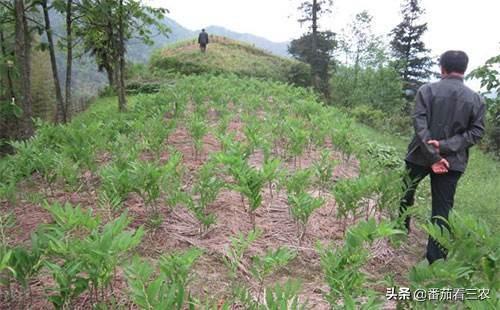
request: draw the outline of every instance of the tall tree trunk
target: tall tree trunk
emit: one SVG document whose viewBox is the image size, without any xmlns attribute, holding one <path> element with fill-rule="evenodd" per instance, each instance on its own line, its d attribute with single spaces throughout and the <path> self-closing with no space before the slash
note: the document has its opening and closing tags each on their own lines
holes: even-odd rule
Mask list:
<svg viewBox="0 0 500 310">
<path fill-rule="evenodd" d="M 66 5 L 66 43 L 67 47 L 66 72 L 65 97 L 65 108 L 67 118 L 68 116 L 68 112 L 71 106 L 72 96 L 72 73 L 73 51 L 73 47 L 72 28 L 73 18 L 72 14 L 73 2 L 72 0 L 67 0 Z"/>
<path fill-rule="evenodd" d="M 119 17 L 118 21 L 119 25 L 118 55 L 117 73 L 117 81 L 116 79 L 118 97 L 119 105 L 119 111 L 125 111 L 127 104 L 125 94 L 124 72 L 125 66 L 125 61 L 124 56 L 125 52 L 124 47 L 124 28 L 123 13 L 124 15 L 123 8 L 123 0 L 120 0 L 119 5 Z"/>
<path fill-rule="evenodd" d="M 112 67 L 113 66 L 107 65 L 105 69 L 107 74 L 108 82 L 110 87 L 114 87 L 114 71 Z"/>
<path fill-rule="evenodd" d="M 356 90 L 357 88 L 359 74 L 360 66 L 360 50 L 358 46 L 358 48 L 356 52 L 356 54 L 354 68 L 354 78 L 353 89 Z"/>
<path fill-rule="evenodd" d="M 312 59 L 312 69 L 313 85 L 315 89 L 320 90 L 320 80 L 318 64 L 319 64 L 318 58 L 317 41 L 318 43 L 317 32 L 318 25 L 317 27 L 318 15 L 317 17 L 318 5 L 317 0 L 313 0 L 312 11 Z"/>
<path fill-rule="evenodd" d="M 115 70 L 114 66 L 116 67 L 115 61 L 112 55 L 104 53 L 104 67 L 107 72 L 109 85 L 111 87 L 115 87 L 115 83 L 116 79 L 115 78 Z M 106 29 L 107 37 L 108 35 L 108 40 L 112 40 L 113 36 L 114 36 L 113 29 L 113 25 L 111 21 L 111 18 L 109 18 Z M 109 16 L 112 16 L 112 13 L 110 9 L 108 12 Z"/>
<path fill-rule="evenodd" d="M 11 71 L 11 67 L 8 63 L 7 66 L 6 72 L 7 90 L 7 94 L 8 94 L 10 98 L 15 98 L 13 81 L 12 78 Z M 4 35 L 3 28 L 0 28 L 0 50 L 4 59 L 6 59 L 8 55 L 7 53 L 5 36 Z"/>
<path fill-rule="evenodd" d="M 106 72 L 108 80 L 109 86 L 111 87 L 115 87 L 115 74 L 112 62 L 113 62 L 112 57 L 107 56 L 109 55 L 104 54 L 103 57 L 103 62 L 102 67 Z"/>
<path fill-rule="evenodd" d="M 56 58 L 55 53 L 55 49 L 52 35 L 52 31 L 49 14 L 48 7 L 48 0 L 44 0 L 40 3 L 43 9 L 45 23 L 45 27 L 49 49 L 52 71 L 55 89 L 56 100 L 57 102 L 56 122 L 63 121 L 61 122 L 66 123 L 67 119 L 66 106 L 63 99 L 58 72 Z"/>
<path fill-rule="evenodd" d="M 24 0 L 14 0 L 15 10 L 15 56 L 19 74 L 20 86 L 20 94 L 17 98 L 23 111 L 19 125 L 17 137 L 20 139 L 25 139 L 31 137 L 34 132 L 34 128 L 32 118 L 32 100 L 33 102 L 31 91 L 31 44 L 28 25 L 25 13 Z"/>
</svg>

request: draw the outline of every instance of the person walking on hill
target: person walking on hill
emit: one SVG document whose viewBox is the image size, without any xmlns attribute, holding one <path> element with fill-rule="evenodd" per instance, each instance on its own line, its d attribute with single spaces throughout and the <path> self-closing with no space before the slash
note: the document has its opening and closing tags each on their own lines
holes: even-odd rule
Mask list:
<svg viewBox="0 0 500 310">
<path fill-rule="evenodd" d="M 199 35 L 198 40 L 198 44 L 199 42 L 201 52 L 204 53 L 206 52 L 206 49 L 209 42 L 209 38 L 208 33 L 205 32 L 205 29 L 202 29 L 202 31 Z"/>
<path fill-rule="evenodd" d="M 414 204 L 415 191 L 420 181 L 430 174 L 432 198 L 432 222 L 447 228 L 446 222 L 439 218 L 448 219 L 449 213 L 453 206 L 455 193 L 458 182 L 465 170 L 468 162 L 469 148 L 475 144 L 482 138 L 485 129 L 484 122 L 486 107 L 482 97 L 463 84 L 464 76 L 469 60 L 467 54 L 462 51 L 448 51 L 441 55 L 439 62 L 442 76 L 440 81 L 424 85 L 417 91 L 415 108 L 412 117 L 415 131 L 415 135 L 408 147 L 408 153 L 405 160 L 408 174 L 404 182 L 404 196 L 401 200 L 400 213 L 407 231 L 410 232 L 410 218 L 406 212 L 408 207 Z M 442 258 L 446 258 L 446 251 L 433 238 L 429 237 L 426 256 L 429 263 Z"/>
</svg>

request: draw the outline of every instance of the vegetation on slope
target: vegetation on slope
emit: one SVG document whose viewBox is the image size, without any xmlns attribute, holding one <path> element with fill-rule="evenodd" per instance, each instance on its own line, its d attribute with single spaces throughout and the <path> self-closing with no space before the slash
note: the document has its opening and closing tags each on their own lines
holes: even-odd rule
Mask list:
<svg viewBox="0 0 500 310">
<path fill-rule="evenodd" d="M 247 76 L 270 79 L 278 81 L 293 83 L 297 85 L 308 85 L 309 77 L 309 67 L 303 63 L 271 54 L 248 44 L 236 41 L 227 38 L 212 35 L 206 53 L 201 53 L 196 40 L 190 40 L 171 45 L 161 50 L 155 52 L 151 60 L 151 68 L 184 74 L 192 74 L 211 73 L 216 74 L 227 73 L 231 73 L 241 76 Z"/>
<path fill-rule="evenodd" d="M 36 136 L 29 141 L 15 144 L 17 154 L 0 160 L 2 219 L 9 217 L 5 210 L 14 210 L 21 216 L 7 222 L 24 221 L 29 212 L 42 212 L 36 219 L 47 219 L 48 224 L 20 232 L 11 224 L 3 225 L 0 252 L 1 283 L 7 283 L 10 293 L 4 303 L 29 305 L 32 296 L 39 302 L 45 298 L 59 308 L 94 305 L 135 305 L 141 308 L 182 308 L 188 304 L 215 309 L 221 300 L 225 308 L 241 304 L 245 309 L 275 308 L 279 305 L 300 305 L 320 287 L 323 281 L 328 285 L 322 295 L 323 301 L 314 300 L 312 307 L 329 303 L 331 308 L 380 307 L 384 299 L 374 283 L 384 279 L 364 270 L 372 254 L 368 247 L 378 240 L 400 234 L 394 216 L 398 212 L 400 156 L 395 149 L 373 141 L 372 133 L 367 134 L 345 114 L 333 108 L 322 106 L 312 92 L 280 83 L 244 78 L 203 75 L 181 78 L 157 94 L 134 96 L 128 112 L 117 114 L 109 99 L 104 99 L 68 125 L 41 124 Z M 429 266 L 421 264 L 412 269 L 406 284 L 412 287 L 474 287 L 491 289 L 490 299 L 482 302 L 488 307 L 499 307 L 495 293 L 498 288 L 498 235 L 477 219 L 463 213 L 451 218 L 452 231 L 459 237 L 452 239 L 430 225 L 425 228 L 449 248 L 449 259 Z M 359 175 L 334 179 L 326 158 L 341 150 L 344 158 L 335 158 L 340 166 L 360 163 Z M 203 288 L 216 277 L 218 285 L 205 292 L 193 285 L 197 278 Z M 342 238 L 340 227 L 345 227 L 343 245 L 328 244 L 334 238 Z M 195 278 L 190 271 L 200 259 L 210 264 L 200 266 Z M 217 199 L 235 195 L 236 199 L 225 202 Z M 33 289 L 30 283 L 42 283 L 43 289 Z M 186 250 L 187 243 L 203 250 Z M 75 200 L 82 206 L 60 203 Z M 26 242 L 28 232 L 32 232 L 31 242 Z M 195 172 L 183 178 L 183 171 Z M 52 277 L 53 281 L 32 281 Z M 295 266 L 281 272 L 289 263 Z M 12 240 L 21 233 L 25 238 Z M 467 308 L 475 301 L 465 301 Z"/>
<path fill-rule="evenodd" d="M 481 219 L 488 223 L 493 232 L 498 233 L 500 226 L 500 217 L 491 215 L 497 215 L 499 211 L 498 196 L 498 188 L 500 188 L 500 163 L 490 154 L 485 153 L 476 146 L 471 150 L 469 164 L 466 172 L 461 178 L 456 192 L 454 208 L 460 212 L 468 214 Z M 354 131 L 358 134 L 365 137 L 371 141 L 393 148 L 395 153 L 400 159 L 405 157 L 410 137 L 399 137 L 387 131 L 380 131 L 359 123 L 354 127 Z M 419 186 L 419 197 L 415 210 L 419 215 L 422 221 L 426 221 L 430 213 L 430 189 L 429 178 Z"/>
<path fill-rule="evenodd" d="M 285 57 L 289 57 L 288 48 L 289 42 L 274 42 L 262 37 L 247 33 L 239 33 L 223 27 L 217 26 L 207 26 L 206 31 L 210 34 L 226 37 L 234 40 L 247 43 L 269 52 L 273 54 Z"/>
</svg>

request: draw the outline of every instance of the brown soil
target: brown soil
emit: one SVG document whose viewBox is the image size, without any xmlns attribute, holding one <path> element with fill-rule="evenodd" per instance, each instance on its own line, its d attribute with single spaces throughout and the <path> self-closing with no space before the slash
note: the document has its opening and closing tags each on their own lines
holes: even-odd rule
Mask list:
<svg viewBox="0 0 500 310">
<path fill-rule="evenodd" d="M 223 258 L 230 243 L 230 238 L 240 232 L 246 234 L 253 228 L 240 194 L 224 189 L 208 210 L 217 216 L 217 223 L 204 235 L 200 237 L 198 222 L 187 209 L 180 206 L 170 211 L 165 205 L 159 205 L 164 220 L 159 227 L 148 231 L 138 249 L 140 255 L 153 258 L 172 251 L 182 250 L 195 246 L 204 250 L 204 254 L 195 266 L 193 280 L 190 285 L 191 292 L 202 301 L 209 300 L 214 304 L 224 301 L 231 290 L 231 284 Z M 328 309 L 328 305 L 322 296 L 328 289 L 322 278 L 322 273 L 315 247 L 316 242 L 343 244 L 342 221 L 335 217 L 335 201 L 330 194 L 322 194 L 327 203 L 312 215 L 304 240 L 299 243 L 296 225 L 288 212 L 286 192 L 273 189 L 273 198 L 266 186 L 261 207 L 256 212 L 256 227 L 262 231 L 261 237 L 251 246 L 246 254 L 247 258 L 281 246 L 286 246 L 297 250 L 298 256 L 288 266 L 274 275 L 266 283 L 283 282 L 290 278 L 300 279 L 302 283 L 301 301 L 307 300 L 311 309 Z M 98 177 L 87 171 L 82 177 L 82 188 L 76 192 L 69 192 L 61 187 L 50 192 L 40 177 L 36 176 L 20 185 L 19 200 L 14 204 L 0 201 L 0 212 L 12 211 L 15 216 L 16 226 L 8 230 L 9 244 L 28 244 L 30 235 L 39 224 L 50 222 L 50 216 L 39 201 L 33 203 L 32 193 L 46 193 L 45 198 L 50 202 L 68 202 L 92 209 L 105 219 L 111 216 L 108 212 L 97 208 Z M 423 232 L 414 229 L 407 242 L 399 248 L 393 248 L 385 239 L 375 243 L 371 249 L 371 258 L 365 269 L 371 279 L 380 280 L 387 274 L 392 274 L 399 283 L 405 283 L 405 277 L 410 268 L 423 257 L 425 236 Z M 168 145 L 183 154 L 183 163 L 185 167 L 185 187 L 189 189 L 196 171 L 211 154 L 220 150 L 220 144 L 211 133 L 204 138 L 204 148 L 202 154 L 195 159 L 191 138 L 185 128 L 179 127 L 169 138 Z M 0 302 L 2 309 L 25 309 L 30 302 L 33 309 L 51 309 L 51 305 L 46 300 L 46 290 L 50 282 L 50 275 L 45 274 L 32 281 L 33 300 L 27 301 L 19 287 L 14 288 L 14 303 L 7 304 L 4 295 Z M 131 194 L 124 207 L 134 220 L 132 226 L 148 225 L 148 213 L 139 197 Z M 342 160 L 342 154 L 334 150 L 331 145 L 333 158 L 341 163 L 335 169 L 333 182 L 339 178 L 354 177 L 359 173 L 359 162 L 355 158 L 346 162 Z M 118 304 L 130 306 L 127 301 L 126 282 L 120 273 L 115 283 Z M 319 156 L 319 151 L 310 150 L 299 159 L 301 168 L 309 167 Z M 250 262 L 249 258 L 240 268 L 241 279 L 257 291 L 257 283 L 250 278 L 248 273 Z M 83 295 L 75 304 L 75 309 L 91 309 L 89 296 Z M 237 139 L 243 139 L 240 121 L 232 121 L 228 129 L 236 132 Z M 263 154 L 257 152 L 249 158 L 252 165 L 261 166 Z M 109 154 L 101 154 L 99 161 L 102 165 L 109 160 Z M 285 161 L 286 168 L 294 170 L 292 159 Z M 168 160 L 168 151 L 160 157 L 162 161 Z M 385 288 L 376 286 L 381 295 L 385 294 Z M 396 305 L 387 303 L 385 309 L 393 309 Z M 141 158 L 148 159 L 148 155 L 144 153 Z M 317 191 L 311 194 L 319 195 Z"/>
</svg>

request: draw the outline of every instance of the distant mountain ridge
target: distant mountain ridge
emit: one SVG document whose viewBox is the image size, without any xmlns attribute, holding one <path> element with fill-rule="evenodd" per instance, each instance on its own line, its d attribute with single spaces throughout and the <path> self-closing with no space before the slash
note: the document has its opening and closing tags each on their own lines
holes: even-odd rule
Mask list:
<svg viewBox="0 0 500 310">
<path fill-rule="evenodd" d="M 149 61 L 150 57 L 154 50 L 164 47 L 166 45 L 191 38 L 195 36 L 195 32 L 184 27 L 171 18 L 165 17 L 162 22 L 165 25 L 171 30 L 167 35 L 159 35 L 156 27 L 151 27 L 153 45 L 147 45 L 137 39 L 134 39 L 129 42 L 127 48 L 127 58 L 133 62 L 146 63 Z"/>
<path fill-rule="evenodd" d="M 162 48 L 173 43 L 190 39 L 197 38 L 198 34 L 198 30 L 194 31 L 183 26 L 170 17 L 165 17 L 162 22 L 171 30 L 167 36 L 159 34 L 158 30 L 153 27 L 151 28 L 153 45 L 148 45 L 137 39 L 131 39 L 127 44 L 127 51 L 126 56 L 128 61 L 136 63 L 148 63 L 154 50 Z M 106 75 L 97 71 L 97 66 L 93 57 L 87 54 L 74 60 L 73 67 L 73 73 L 75 98 L 81 95 L 86 97 L 95 95 L 99 89 L 103 87 L 107 82 Z M 289 56 L 287 50 L 287 42 L 277 43 L 255 35 L 238 33 L 219 26 L 211 26 L 206 28 L 209 34 L 227 37 L 231 39 L 244 42 L 279 56 Z M 65 20 L 63 15 L 51 10 L 50 17 L 54 31 L 58 36 L 55 38 L 64 37 L 65 30 Z M 64 87 L 66 65 L 65 52 L 56 45 L 56 56 L 59 74 L 62 86 Z M 42 41 L 46 41 L 45 35 L 42 35 Z"/>
<path fill-rule="evenodd" d="M 205 29 L 209 34 L 213 34 L 230 38 L 234 40 L 245 42 L 253 45 L 258 48 L 268 51 L 276 55 L 286 57 L 290 57 L 290 54 L 288 52 L 288 48 L 289 42 L 277 42 L 271 41 L 265 38 L 257 36 L 252 34 L 235 32 L 220 26 L 210 26 Z"/>
<path fill-rule="evenodd" d="M 210 42 L 207 53 L 201 53 L 195 40 L 185 40 L 181 42 L 167 46 L 155 52 L 149 63 L 150 68 L 156 72 L 160 71 L 180 73 L 188 75 L 208 73 L 217 75 L 227 73 L 235 74 L 239 76 L 248 76 L 284 82 L 299 85 L 309 74 L 309 66 L 294 59 L 280 56 L 256 47 L 251 44 L 210 33 L 211 42 Z"/>
<path fill-rule="evenodd" d="M 163 24 L 167 26 L 171 31 L 168 36 L 154 35 L 153 39 L 154 43 L 152 46 L 148 46 L 136 40 L 129 41 L 127 54 L 129 59 L 134 62 L 140 62 L 144 63 L 148 61 L 152 53 L 156 49 L 161 48 L 168 44 L 197 37 L 199 32 L 191 30 L 181 25 L 171 18 L 165 17 L 163 20 Z M 284 57 L 290 57 L 288 50 L 288 46 L 289 42 L 274 42 L 262 37 L 247 33 L 239 33 L 220 26 L 211 25 L 205 28 L 208 33 L 214 35 L 227 37 L 231 39 L 247 43 L 276 55 Z M 157 33 L 156 29 L 152 28 L 153 34 Z"/>
</svg>

